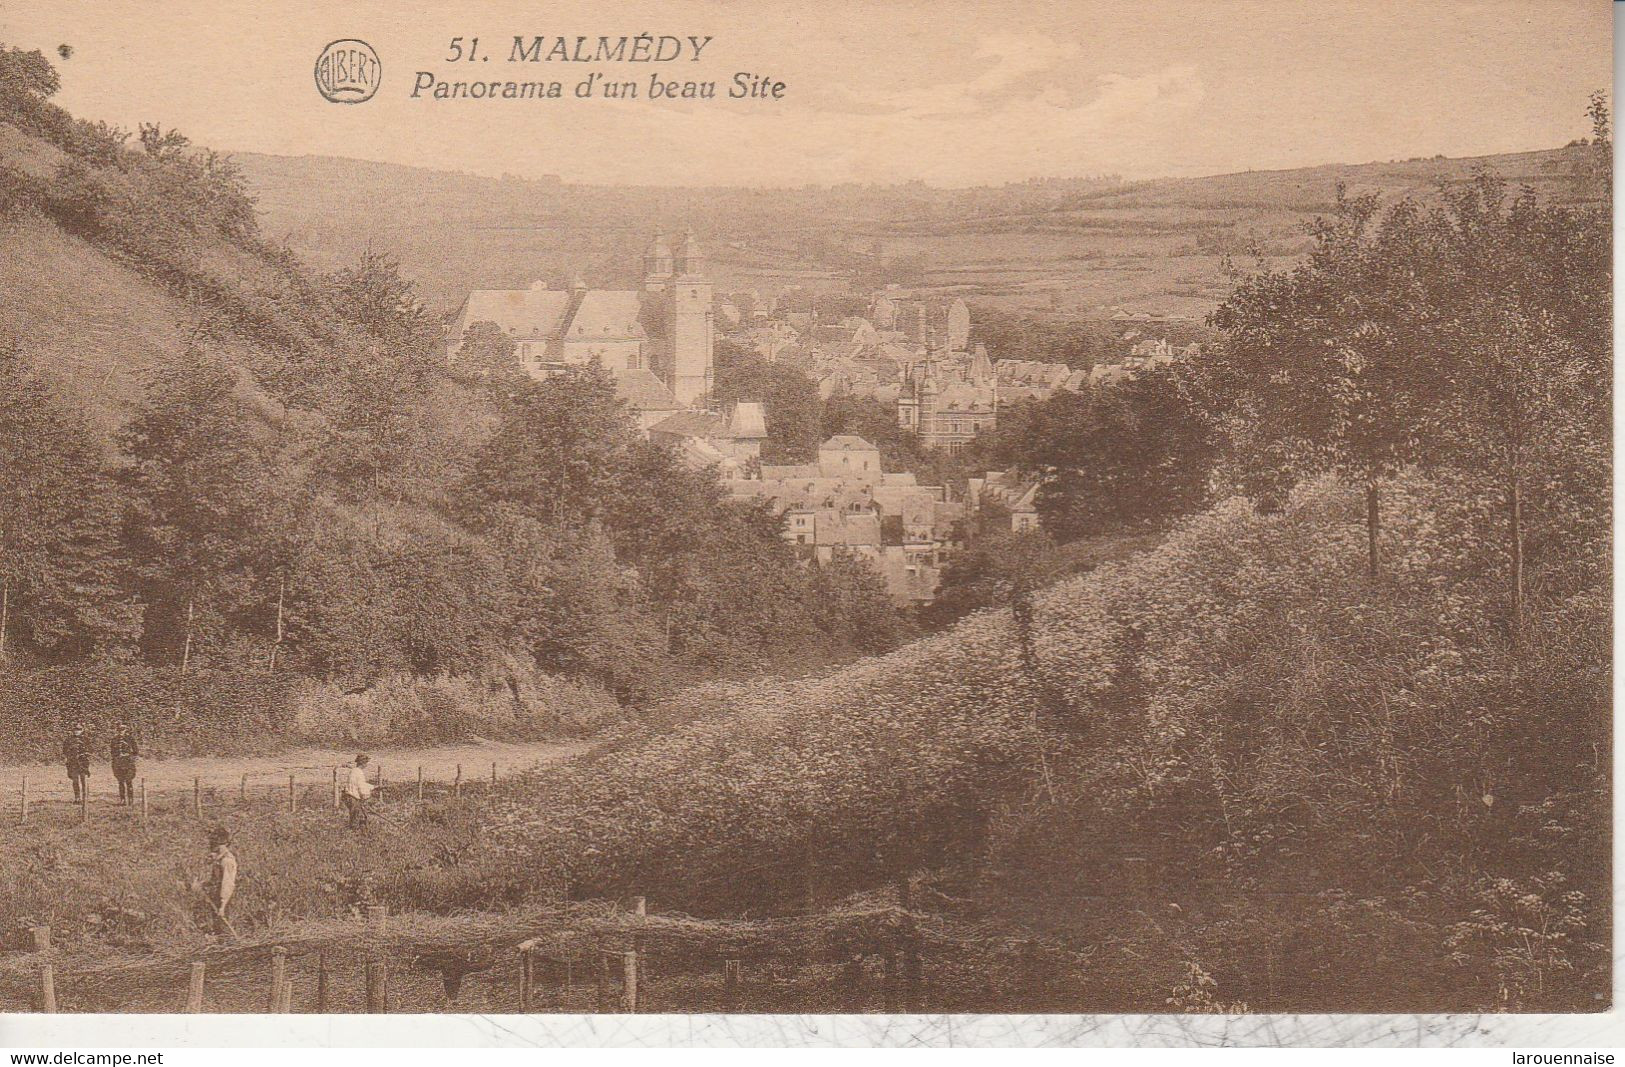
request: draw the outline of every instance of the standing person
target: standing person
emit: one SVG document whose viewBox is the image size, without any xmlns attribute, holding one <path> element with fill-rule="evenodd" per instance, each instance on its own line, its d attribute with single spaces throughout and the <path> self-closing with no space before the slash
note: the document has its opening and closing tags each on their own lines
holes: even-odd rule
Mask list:
<svg viewBox="0 0 1625 1067">
<path fill-rule="evenodd" d="M 354 830 L 365 829 L 367 819 L 366 802 L 375 787 L 367 780 L 366 770 L 370 759 L 365 753 L 357 755 L 350 768 L 346 786 L 343 793 L 343 802 L 349 813 L 349 827 Z"/>
<path fill-rule="evenodd" d="M 65 739 L 62 746 L 62 756 L 72 785 L 74 800 L 88 799 L 88 777 L 91 756 L 89 739 L 85 725 L 81 722 L 75 725 L 72 731 Z"/>
<path fill-rule="evenodd" d="M 110 744 L 112 770 L 118 785 L 120 803 L 126 806 L 133 804 L 135 799 L 134 781 L 136 774 L 136 762 L 139 752 L 133 729 L 127 720 L 120 720 Z"/>
<path fill-rule="evenodd" d="M 231 932 L 235 934 L 226 915 L 227 908 L 234 894 L 238 870 L 237 860 L 229 844 L 229 835 L 224 828 L 218 827 L 210 833 L 211 859 L 211 871 L 209 885 L 209 901 L 214 913 L 213 925 L 216 934 Z"/>
</svg>

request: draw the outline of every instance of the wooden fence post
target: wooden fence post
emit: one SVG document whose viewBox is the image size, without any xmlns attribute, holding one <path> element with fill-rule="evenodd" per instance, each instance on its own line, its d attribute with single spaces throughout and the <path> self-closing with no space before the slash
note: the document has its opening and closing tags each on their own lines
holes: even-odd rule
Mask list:
<svg viewBox="0 0 1625 1067">
<path fill-rule="evenodd" d="M 292 1014 L 292 999 L 294 980 L 293 976 L 287 976 L 281 986 L 277 1013 L 284 1014 Z"/>
<path fill-rule="evenodd" d="M 286 948 L 282 946 L 275 946 L 272 950 L 271 973 L 271 981 L 267 1004 L 267 1013 L 275 1013 L 278 1009 L 281 996 L 282 986 L 285 980 L 286 960 Z"/>
<path fill-rule="evenodd" d="M 195 776 L 193 796 L 194 802 L 194 814 L 200 818 L 202 814 L 200 777 Z"/>
<path fill-rule="evenodd" d="M 333 806 L 336 810 L 341 807 L 340 798 L 339 773 L 337 766 L 332 771 L 332 784 Z"/>
<path fill-rule="evenodd" d="M 382 770 L 382 765 L 380 762 L 376 767 L 375 783 L 374 781 L 375 788 L 382 788 L 384 784 L 384 776 Z"/>
<path fill-rule="evenodd" d="M 724 961 L 724 995 L 725 1007 L 731 1010 L 738 1006 L 742 982 L 742 961 L 737 959 L 729 959 Z"/>
<path fill-rule="evenodd" d="M 901 1012 L 901 979 L 898 953 L 894 949 L 885 955 L 884 1008 L 887 1012 Z"/>
<path fill-rule="evenodd" d="M 27 778 L 23 776 L 21 786 L 20 822 L 26 823 L 28 816 L 28 801 Z"/>
<path fill-rule="evenodd" d="M 497 784 L 498 778 L 497 764 L 494 760 L 491 765 L 491 783 L 494 791 Z"/>
<path fill-rule="evenodd" d="M 422 764 L 417 766 L 417 801 L 422 803 L 424 795 L 424 776 Z"/>
<path fill-rule="evenodd" d="M 456 773 L 454 781 L 454 797 L 460 798 L 461 793 L 462 773 L 462 767 L 460 763 L 456 765 Z"/>
<path fill-rule="evenodd" d="M 290 814 L 296 813 L 297 809 L 297 803 L 295 787 L 295 774 L 290 774 L 288 780 L 288 809 Z"/>
<path fill-rule="evenodd" d="M 526 1014 L 530 1009 L 534 977 L 532 949 L 527 941 L 518 947 L 519 962 L 518 1011 Z"/>
<path fill-rule="evenodd" d="M 205 982 L 205 972 L 206 966 L 204 962 L 199 961 L 191 964 L 190 982 L 186 1009 L 188 1013 L 202 1013 Z"/>
<path fill-rule="evenodd" d="M 316 1013 L 321 1014 L 326 1014 L 328 1006 L 328 979 L 326 965 L 326 953 L 322 952 L 318 954 L 318 965 L 316 1003 Z"/>
<path fill-rule="evenodd" d="M 246 804 L 247 800 L 247 788 L 248 776 L 245 772 L 240 779 L 240 792 L 239 797 L 240 803 Z"/>
<path fill-rule="evenodd" d="M 141 800 L 141 819 L 146 820 L 148 815 L 147 794 L 146 781 L 144 777 L 141 780 L 140 794 Z"/>
<path fill-rule="evenodd" d="M 39 1010 L 43 1013 L 54 1013 L 57 1009 L 54 979 L 54 966 L 50 962 L 46 962 L 41 965 L 40 972 L 40 1006 Z"/>
<path fill-rule="evenodd" d="M 600 1013 L 607 1012 L 608 1002 L 609 972 L 609 953 L 599 944 L 596 948 L 597 965 L 596 972 L 596 1010 Z"/>
<path fill-rule="evenodd" d="M 894 1010 L 920 1011 L 921 967 L 918 930 L 912 913 L 914 906 L 911 877 L 905 872 L 897 878 L 896 887 L 899 907 L 908 914 L 902 916 L 898 937 L 888 957 L 888 986 Z"/>
<path fill-rule="evenodd" d="M 911 923 L 906 931 L 902 959 L 903 1007 L 905 1011 L 918 1012 L 922 1010 L 921 998 L 923 982 L 922 967 L 918 935 Z"/>
<path fill-rule="evenodd" d="M 622 1009 L 628 1013 L 637 1012 L 638 985 L 638 952 L 634 950 L 622 952 L 623 976 Z"/>
<path fill-rule="evenodd" d="M 371 959 L 366 962 L 365 972 L 366 980 L 367 1008 L 368 1013 L 387 1013 L 387 965 L 383 960 Z"/>
</svg>

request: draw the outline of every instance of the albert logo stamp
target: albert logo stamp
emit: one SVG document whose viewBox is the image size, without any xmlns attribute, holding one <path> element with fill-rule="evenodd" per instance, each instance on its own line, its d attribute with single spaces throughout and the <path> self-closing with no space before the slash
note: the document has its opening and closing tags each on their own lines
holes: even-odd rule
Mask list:
<svg viewBox="0 0 1625 1067">
<path fill-rule="evenodd" d="M 333 103 L 355 104 L 367 101 L 375 95 L 381 80 L 381 63 L 375 50 L 367 43 L 358 39 L 342 39 L 331 42 L 324 48 L 315 64 L 314 75 L 317 87 L 323 97 Z"/>
</svg>

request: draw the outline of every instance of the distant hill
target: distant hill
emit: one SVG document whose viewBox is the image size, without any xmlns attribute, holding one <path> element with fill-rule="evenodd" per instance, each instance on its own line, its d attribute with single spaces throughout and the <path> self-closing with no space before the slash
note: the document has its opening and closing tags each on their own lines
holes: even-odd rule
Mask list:
<svg viewBox="0 0 1625 1067">
<path fill-rule="evenodd" d="M 502 178 L 325 157 L 236 156 L 264 212 L 264 230 L 318 265 L 338 265 L 368 243 L 396 254 L 434 302 L 453 307 L 470 288 L 518 286 L 580 268 L 595 282 L 632 281 L 650 231 L 691 225 L 709 241 L 719 279 L 724 285 L 825 287 L 893 282 L 961 292 L 973 302 L 1084 318 L 1119 308 L 1203 316 L 1227 290 L 1220 263 L 1227 253 L 1245 268 L 1258 252 L 1275 262 L 1305 248 L 1303 225 L 1331 208 L 1339 182 L 1352 191 L 1427 198 L 1484 166 L 1556 203 L 1584 199 L 1582 147 L 1570 148 L 1462 159 L 1430 158 L 1127 183 L 1111 178 L 1029 182 L 969 190 L 936 190 L 920 184 L 791 189 L 661 189 Z"/>
</svg>

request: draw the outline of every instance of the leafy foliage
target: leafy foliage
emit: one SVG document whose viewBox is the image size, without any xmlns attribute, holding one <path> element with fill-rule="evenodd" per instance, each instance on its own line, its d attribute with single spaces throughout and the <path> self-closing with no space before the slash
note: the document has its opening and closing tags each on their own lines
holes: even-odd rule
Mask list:
<svg viewBox="0 0 1625 1067">
<path fill-rule="evenodd" d="M 1048 400 L 1021 406 L 1002 421 L 995 440 L 985 445 L 996 459 L 1042 478 L 1036 503 L 1043 527 L 1061 542 L 1129 527 L 1159 523 L 1197 511 L 1208 500 L 1209 478 L 1218 454 L 1213 432 L 1204 414 L 1191 399 L 1183 368 L 1168 365 L 1115 385 L 1079 393 L 1060 391 Z"/>
<path fill-rule="evenodd" d="M 762 452 L 762 462 L 783 464 L 808 462 L 813 458 L 822 439 L 820 400 L 815 384 L 804 374 L 792 367 L 767 361 L 724 337 L 716 341 L 714 400 L 724 405 L 739 401 L 751 401 L 764 403 L 768 438 Z"/>
<path fill-rule="evenodd" d="M 139 628 L 134 605 L 127 592 L 127 563 L 118 544 L 123 502 L 103 466 L 103 458 L 83 421 L 57 403 L 45 383 L 26 369 L 16 348 L 0 348 L 0 439 L 6 442 L 6 461 L 0 465 L 0 659 L 5 655 L 8 638 L 42 655 L 93 656 L 124 652 Z"/>
</svg>

